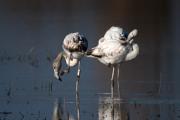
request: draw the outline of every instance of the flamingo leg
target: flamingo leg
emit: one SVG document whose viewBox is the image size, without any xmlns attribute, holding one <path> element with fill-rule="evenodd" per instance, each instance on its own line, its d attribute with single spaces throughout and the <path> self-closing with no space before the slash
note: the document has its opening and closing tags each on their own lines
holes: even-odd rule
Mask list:
<svg viewBox="0 0 180 120">
<path fill-rule="evenodd" d="M 119 71 L 120 73 L 119 67 L 120 65 L 118 63 L 117 68 L 117 88 L 119 100 L 120 100 L 120 89 L 119 76 Z"/>
<path fill-rule="evenodd" d="M 112 106 L 112 120 L 114 120 L 114 76 L 115 70 L 115 66 L 113 66 L 111 80 L 111 92 Z"/>
<path fill-rule="evenodd" d="M 122 120 L 121 117 L 121 102 L 120 89 L 119 77 L 120 73 L 120 68 L 119 70 L 120 64 L 118 64 L 117 67 L 117 88 L 119 101 L 119 108 L 120 120 Z"/>
<path fill-rule="evenodd" d="M 77 116 L 77 120 L 80 120 L 80 102 L 79 89 L 80 73 L 81 72 L 80 67 L 80 62 L 79 60 L 77 74 L 76 87 L 76 108 Z"/>
</svg>

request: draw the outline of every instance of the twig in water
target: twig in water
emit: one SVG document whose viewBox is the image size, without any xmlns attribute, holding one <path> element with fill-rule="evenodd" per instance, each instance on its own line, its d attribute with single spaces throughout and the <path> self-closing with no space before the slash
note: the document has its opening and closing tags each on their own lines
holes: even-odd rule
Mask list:
<svg viewBox="0 0 180 120">
<path fill-rule="evenodd" d="M 25 117 L 23 113 L 19 112 L 19 114 L 20 114 L 22 118 L 19 120 L 24 120 Z"/>
<path fill-rule="evenodd" d="M 161 93 L 161 89 L 162 85 L 161 87 L 162 83 L 162 79 L 163 75 L 162 77 L 162 72 L 160 72 L 160 76 L 159 87 L 158 92 L 159 98 Z"/>
</svg>

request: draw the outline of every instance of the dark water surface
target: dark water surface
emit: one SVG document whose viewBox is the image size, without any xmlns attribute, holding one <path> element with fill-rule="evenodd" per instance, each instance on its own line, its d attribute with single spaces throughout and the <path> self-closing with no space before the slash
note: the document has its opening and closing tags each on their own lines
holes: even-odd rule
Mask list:
<svg viewBox="0 0 180 120">
<path fill-rule="evenodd" d="M 176 41 L 179 37 L 176 31 L 172 33 L 172 29 L 177 28 L 178 23 L 176 19 L 179 19 L 176 9 L 172 7 L 177 1 L 152 0 L 150 1 L 140 0 L 136 1 L 126 0 L 117 1 L 93 0 L 55 0 L 51 1 L 35 0 L 9 0 L 5 1 L 0 1 L 0 119 L 15 120 L 51 120 L 55 100 L 60 99 L 62 106 L 66 104 L 66 110 L 74 117 L 76 116 L 75 109 L 75 93 L 76 67 L 72 69 L 71 73 L 63 77 L 63 82 L 59 82 L 54 78 L 51 64 L 53 59 L 61 49 L 62 42 L 66 34 L 78 31 L 84 34 L 88 38 L 90 48 L 96 45 L 99 38 L 104 35 L 105 31 L 112 25 L 120 26 L 129 31 L 135 28 L 139 29 L 139 35 L 136 40 L 140 47 L 140 54 L 135 60 L 122 64 L 120 68 L 120 80 L 121 98 L 128 101 L 126 108 L 130 115 L 129 120 L 170 120 L 178 118 L 178 99 L 174 99 L 178 94 L 178 76 L 176 62 L 180 58 L 174 55 L 180 51 L 176 45 L 180 41 Z M 110 93 L 110 86 L 111 68 L 107 67 L 95 60 L 84 58 L 81 65 L 82 71 L 80 83 L 81 111 L 81 116 L 82 120 L 96 120 L 98 117 L 98 107 L 99 97 L 106 96 L 101 93 Z M 137 103 L 139 107 L 134 107 Z M 176 110 L 176 115 L 172 112 Z"/>
</svg>

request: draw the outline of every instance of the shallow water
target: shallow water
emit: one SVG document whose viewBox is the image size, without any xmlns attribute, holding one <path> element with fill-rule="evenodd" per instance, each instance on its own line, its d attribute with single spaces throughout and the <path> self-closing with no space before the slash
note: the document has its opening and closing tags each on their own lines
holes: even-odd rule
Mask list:
<svg viewBox="0 0 180 120">
<path fill-rule="evenodd" d="M 62 82 L 57 81 L 53 76 L 52 61 L 57 54 L 61 49 L 61 43 L 67 33 L 79 31 L 84 34 L 89 41 L 89 49 L 97 44 L 97 40 L 101 37 L 110 26 L 115 25 L 122 27 L 129 31 L 135 28 L 139 29 L 139 35 L 136 40 L 140 47 L 140 55 L 133 61 L 122 64 L 120 68 L 120 87 L 122 103 L 122 111 L 128 120 L 168 120 L 179 117 L 179 100 L 174 98 L 174 93 L 177 93 L 173 87 L 177 81 L 171 80 L 174 73 L 171 71 L 172 67 L 172 60 L 170 59 L 173 54 L 173 50 L 167 51 L 167 48 L 172 48 L 172 43 L 169 43 L 171 21 L 169 19 L 169 9 L 172 7 L 162 0 L 145 1 L 141 0 L 135 2 L 131 1 L 104 1 L 88 0 L 84 2 L 80 0 L 76 1 L 63 0 L 59 1 L 43 1 L 29 0 L 25 1 L 21 0 L 0 1 L 0 120 L 51 120 L 54 107 L 54 103 L 58 98 L 62 109 L 76 119 L 75 104 L 75 93 L 76 67 L 72 69 L 69 75 L 64 76 Z M 111 69 L 92 59 L 84 58 L 82 61 L 82 71 L 80 83 L 80 90 L 81 120 L 94 120 L 98 119 L 99 103 L 99 99 L 103 97 L 108 97 L 110 90 L 110 83 Z"/>
</svg>

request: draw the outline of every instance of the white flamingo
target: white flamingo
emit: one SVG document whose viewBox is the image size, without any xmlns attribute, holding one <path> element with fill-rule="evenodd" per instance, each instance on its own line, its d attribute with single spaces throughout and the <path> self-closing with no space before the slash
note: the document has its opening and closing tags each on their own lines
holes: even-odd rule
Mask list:
<svg viewBox="0 0 180 120">
<path fill-rule="evenodd" d="M 133 40 L 134 37 L 137 36 L 138 31 L 136 29 L 132 30 L 129 34 L 125 33 L 122 28 L 118 27 L 111 27 L 99 41 L 97 46 L 88 51 L 87 50 L 87 55 L 90 55 L 90 57 L 94 57 L 96 58 L 102 63 L 108 66 L 113 66 L 111 81 L 111 97 L 113 102 L 114 100 L 114 74 L 116 66 L 119 66 L 119 64 L 125 61 L 128 61 L 134 59 L 139 53 L 139 47 Z M 114 120 L 114 103 L 113 105 L 112 117 Z M 118 91 L 119 97 L 120 99 L 119 83 L 118 81 Z M 119 78 L 119 67 L 118 68 L 117 79 Z"/>
<path fill-rule="evenodd" d="M 73 67 L 77 65 L 78 64 L 80 64 L 80 61 L 82 57 L 87 49 L 88 45 L 88 42 L 86 38 L 82 35 L 77 32 L 74 33 L 71 33 L 67 35 L 66 36 L 64 39 L 62 47 L 64 51 L 61 51 L 57 56 L 53 62 L 54 77 L 55 76 L 58 80 L 62 80 L 61 79 L 60 75 L 61 77 L 64 73 L 68 73 L 70 69 L 70 67 Z M 62 70 L 62 64 L 61 64 L 63 59 L 65 59 L 67 66 L 68 67 L 64 70 Z M 80 71 L 80 68 L 78 68 L 78 71 Z"/>
<path fill-rule="evenodd" d="M 67 35 L 64 39 L 63 44 L 62 46 L 64 51 L 59 53 L 55 59 L 53 63 L 54 75 L 57 79 L 61 81 L 61 77 L 64 73 L 68 73 L 70 69 L 70 67 L 73 67 L 77 65 L 78 64 L 77 76 L 76 85 L 76 100 L 77 116 L 77 120 L 80 120 L 80 105 L 79 90 L 80 72 L 81 72 L 80 67 L 80 61 L 82 57 L 86 51 L 88 47 L 88 42 L 86 38 L 82 35 L 77 32 L 75 33 L 71 33 Z M 62 70 L 62 65 L 61 63 L 63 59 L 64 58 L 68 67 L 66 69 Z"/>
</svg>

